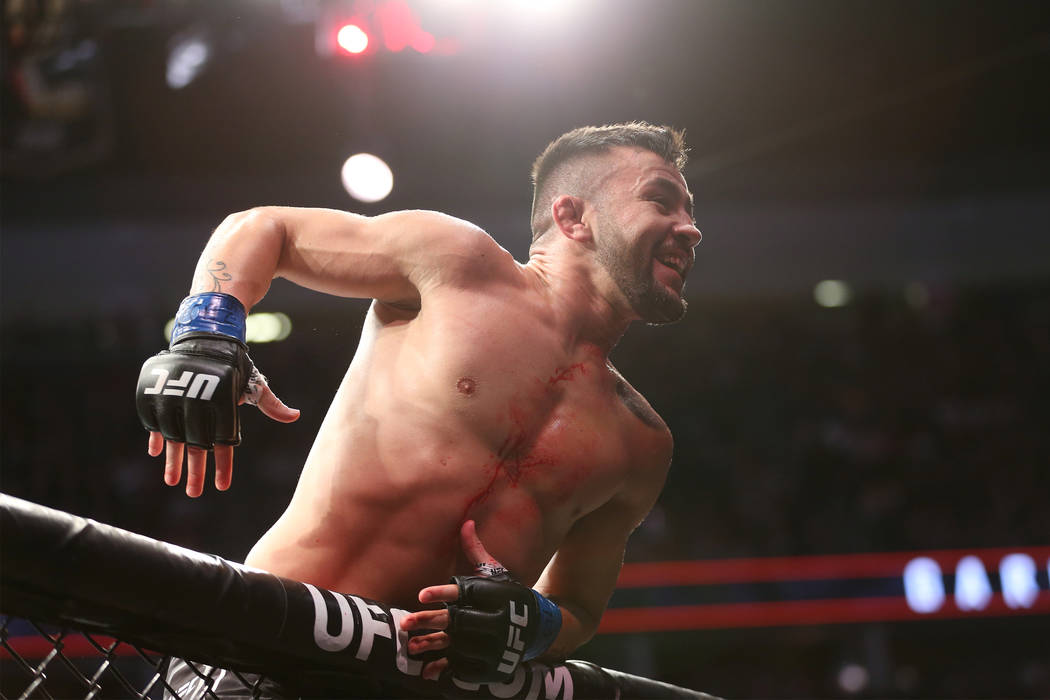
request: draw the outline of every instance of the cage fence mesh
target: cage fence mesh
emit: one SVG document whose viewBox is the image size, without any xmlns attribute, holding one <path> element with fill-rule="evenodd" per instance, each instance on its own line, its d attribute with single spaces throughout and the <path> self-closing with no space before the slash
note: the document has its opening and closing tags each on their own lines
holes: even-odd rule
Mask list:
<svg viewBox="0 0 1050 700">
<path fill-rule="evenodd" d="M 165 679 L 169 656 L 112 637 L 63 626 L 57 626 L 0 613 L 0 696 L 6 700 L 37 698 L 52 700 L 145 698 L 159 700 L 165 697 L 180 699 L 180 694 Z M 186 663 L 199 678 L 204 688 L 204 698 L 217 697 L 209 691 L 219 669 L 207 665 Z M 245 688 L 245 697 L 258 698 L 262 678 L 250 680 L 231 670 L 226 677 L 233 675 Z"/>
</svg>

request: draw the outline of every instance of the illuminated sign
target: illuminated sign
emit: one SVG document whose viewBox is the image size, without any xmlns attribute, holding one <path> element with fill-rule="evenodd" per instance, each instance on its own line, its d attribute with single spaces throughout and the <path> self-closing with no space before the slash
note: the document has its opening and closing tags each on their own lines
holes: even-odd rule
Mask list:
<svg viewBox="0 0 1050 700">
<path fill-rule="evenodd" d="M 624 564 L 616 592 L 598 630 L 603 633 L 847 623 L 1037 614 L 1050 614 L 1050 546 L 951 550 L 767 558 L 638 563 Z"/>
</svg>

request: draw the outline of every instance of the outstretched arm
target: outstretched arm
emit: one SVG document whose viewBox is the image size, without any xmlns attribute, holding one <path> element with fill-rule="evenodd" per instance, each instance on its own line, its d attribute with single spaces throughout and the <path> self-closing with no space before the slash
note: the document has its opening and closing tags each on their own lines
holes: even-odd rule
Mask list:
<svg viewBox="0 0 1050 700">
<path fill-rule="evenodd" d="M 377 299 L 417 307 L 426 288 L 461 274 L 476 256 L 495 252 L 499 247 L 483 231 L 468 223 L 436 212 L 406 211 L 370 217 L 335 210 L 263 207 L 229 215 L 213 233 L 199 260 L 190 289 L 190 294 L 217 293 L 232 295 L 248 311 L 264 297 L 274 277 L 283 277 L 304 287 L 340 296 Z M 202 494 L 208 450 L 163 437 L 160 432 L 151 431 L 147 450 L 152 457 L 165 453 L 165 483 L 176 486 L 181 478 L 184 453 L 187 465 L 186 493 L 192 497 Z M 258 384 L 257 405 L 266 416 L 281 422 L 295 421 L 300 413 L 282 403 L 264 382 Z M 215 487 L 220 490 L 228 489 L 232 480 L 233 444 L 215 444 Z"/>
<path fill-rule="evenodd" d="M 377 299 L 388 302 L 417 302 L 428 285 L 441 281 L 442 273 L 453 274 L 481 250 L 498 247 L 483 231 L 465 221 L 430 211 L 401 211 L 370 217 L 336 210 L 281 207 L 262 207 L 228 216 L 216 230 L 201 255 L 193 278 L 191 293 L 219 291 L 236 296 L 248 310 L 262 299 L 274 277 L 282 277 L 307 288 L 338 296 Z"/>
</svg>

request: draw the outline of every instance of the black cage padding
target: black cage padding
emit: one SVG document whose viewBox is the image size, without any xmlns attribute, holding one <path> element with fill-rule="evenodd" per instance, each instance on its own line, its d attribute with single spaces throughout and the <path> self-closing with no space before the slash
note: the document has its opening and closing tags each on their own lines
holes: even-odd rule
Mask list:
<svg viewBox="0 0 1050 700">
<path fill-rule="evenodd" d="M 162 653 L 238 671 L 264 674 L 308 694 L 441 697 L 439 684 L 419 677 L 422 662 L 404 653 L 408 635 L 397 630 L 396 619 L 403 611 L 357 596 L 322 589 L 77 516 L 0 494 L 0 611 L 7 614 L 106 634 Z M 464 697 L 540 699 L 573 698 L 709 698 L 704 694 L 574 660 L 554 665 L 523 663 L 510 683 L 498 686 L 457 684 L 453 692 Z"/>
</svg>

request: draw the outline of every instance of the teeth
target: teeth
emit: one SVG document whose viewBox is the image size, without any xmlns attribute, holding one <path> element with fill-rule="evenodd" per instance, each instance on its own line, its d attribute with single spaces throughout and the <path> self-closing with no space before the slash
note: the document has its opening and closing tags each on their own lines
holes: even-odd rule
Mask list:
<svg viewBox="0 0 1050 700">
<path fill-rule="evenodd" d="M 662 259 L 660 262 L 669 267 L 673 269 L 680 274 L 684 271 L 684 265 L 682 262 L 675 259 Z"/>
</svg>

